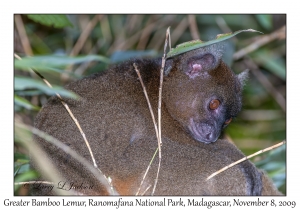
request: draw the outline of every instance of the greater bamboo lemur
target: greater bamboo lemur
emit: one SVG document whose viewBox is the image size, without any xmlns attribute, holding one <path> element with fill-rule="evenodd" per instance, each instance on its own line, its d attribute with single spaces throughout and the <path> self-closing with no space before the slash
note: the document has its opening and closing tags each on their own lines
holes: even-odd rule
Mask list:
<svg viewBox="0 0 300 210">
<path fill-rule="evenodd" d="M 194 50 L 171 58 L 166 61 L 162 100 L 162 162 L 155 195 L 281 195 L 269 179 L 248 160 L 231 168 L 206 182 L 206 178 L 213 173 L 239 159 L 244 157 L 243 153 L 226 139 L 219 139 L 222 129 L 228 125 L 241 109 L 242 89 L 248 72 L 243 72 L 237 75 L 222 61 L 222 50 L 216 44 L 207 47 Z M 104 72 L 98 73 L 69 84 L 66 88 L 75 92 L 80 96 L 80 100 L 65 99 L 73 113 L 78 120 L 90 144 L 98 165 L 105 175 L 112 179 L 112 184 L 120 195 L 135 195 L 138 189 L 146 169 L 157 147 L 157 143 L 155 131 L 143 90 L 133 65 L 134 62 L 140 71 L 142 78 L 147 90 L 152 107 L 156 107 L 158 100 L 159 78 L 162 58 L 158 59 L 133 59 L 115 66 Z M 54 96 L 45 104 L 35 120 L 35 127 L 53 136 L 87 159 L 91 160 L 89 152 L 79 131 L 58 98 Z M 86 168 L 61 150 L 40 138 L 35 136 L 35 141 L 42 147 L 58 169 L 62 177 L 70 183 L 83 183 L 93 188 L 77 189 L 80 193 L 87 195 L 107 195 L 108 193 L 89 172 Z M 157 170 L 158 159 L 156 157 L 142 187 L 141 192 L 151 185 L 146 195 L 151 193 Z M 42 190 L 33 194 L 43 194 Z M 155 116 L 158 110 L 154 109 Z"/>
</svg>

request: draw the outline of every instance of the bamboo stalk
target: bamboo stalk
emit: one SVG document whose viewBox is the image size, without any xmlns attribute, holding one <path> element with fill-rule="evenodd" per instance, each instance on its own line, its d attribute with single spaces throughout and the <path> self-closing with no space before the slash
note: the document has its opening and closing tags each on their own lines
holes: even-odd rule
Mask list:
<svg viewBox="0 0 300 210">
<path fill-rule="evenodd" d="M 207 181 L 218 174 L 232 167 L 233 166 L 238 164 L 242 162 L 255 156 L 265 152 L 281 146 L 287 142 L 285 140 L 277 144 L 272 146 L 259 151 L 255 153 L 241 159 L 225 167 L 214 173 L 209 176 L 206 180 Z"/>
</svg>

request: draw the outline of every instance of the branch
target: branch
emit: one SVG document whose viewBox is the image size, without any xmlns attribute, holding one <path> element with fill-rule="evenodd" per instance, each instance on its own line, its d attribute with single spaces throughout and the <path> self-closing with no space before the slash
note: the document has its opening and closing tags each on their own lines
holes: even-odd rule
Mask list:
<svg viewBox="0 0 300 210">
<path fill-rule="evenodd" d="M 209 176 L 206 180 L 207 181 L 218 174 L 232 167 L 233 166 L 238 164 L 242 162 L 255 156 L 265 152 L 271 150 L 280 146 L 281 146 L 286 143 L 285 140 L 283 141 L 282 142 L 272 146 L 259 151 L 255 153 L 241 159 L 225 167 L 214 173 Z"/>
</svg>

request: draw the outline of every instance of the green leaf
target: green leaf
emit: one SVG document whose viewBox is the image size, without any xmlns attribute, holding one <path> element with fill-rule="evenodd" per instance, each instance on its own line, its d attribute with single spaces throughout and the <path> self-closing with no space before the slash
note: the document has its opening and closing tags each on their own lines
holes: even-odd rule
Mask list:
<svg viewBox="0 0 300 210">
<path fill-rule="evenodd" d="M 43 25 L 50 26 L 52 26 L 56 28 L 61 28 L 69 26 L 73 27 L 72 23 L 71 23 L 66 15 L 43 15 L 33 14 L 31 15 L 27 15 L 29 19 L 30 19 Z"/>
<path fill-rule="evenodd" d="M 266 69 L 273 73 L 279 77 L 284 80 L 286 80 L 286 72 L 285 61 L 281 58 L 273 54 L 272 54 L 268 51 L 259 51 L 255 53 L 254 54 L 254 60 Z"/>
<path fill-rule="evenodd" d="M 41 109 L 39 107 L 32 104 L 27 100 L 23 98 L 16 95 L 14 97 L 14 103 L 16 103 L 18 105 L 30 110 L 37 110 Z"/>
<path fill-rule="evenodd" d="M 157 52 L 154 50 L 147 50 L 143 51 L 139 50 L 130 50 L 128 51 L 117 51 L 112 54 L 110 58 L 112 63 L 115 63 L 128 60 L 131 58 L 136 58 L 149 57 L 153 57 L 157 55 Z"/>
<path fill-rule="evenodd" d="M 16 160 L 20 159 L 29 160 L 29 157 L 26 155 L 21 153 L 15 152 L 14 155 L 14 159 Z"/>
<path fill-rule="evenodd" d="M 266 154 L 266 158 L 260 161 L 255 163 L 257 167 L 262 169 L 268 173 L 268 174 L 272 179 L 277 188 L 278 188 L 282 187 L 285 183 L 286 178 L 285 174 L 286 170 L 286 145 L 283 145 L 271 151 Z"/>
<path fill-rule="evenodd" d="M 43 94 L 43 92 L 39 90 L 26 90 L 16 91 L 15 89 L 15 94 L 22 97 L 27 96 L 34 96 Z"/>
<path fill-rule="evenodd" d="M 272 15 L 267 14 L 267 15 L 258 14 L 254 16 L 256 17 L 256 18 L 262 27 L 268 30 L 271 30 L 273 26 L 272 21 Z"/>
<path fill-rule="evenodd" d="M 24 173 L 30 170 L 30 165 L 28 160 L 27 163 L 20 163 L 20 160 L 19 162 L 15 162 L 15 176 L 18 174 Z"/>
<path fill-rule="evenodd" d="M 30 78 L 20 77 L 15 77 L 15 85 L 14 89 L 17 90 L 34 89 L 38 89 L 42 91 L 46 94 L 49 95 L 54 95 L 57 93 L 61 95 L 62 96 L 70 98 L 77 99 L 78 97 L 76 94 L 61 87 L 57 86 L 53 86 L 53 88 L 49 88 L 48 86 L 41 82 Z"/>
<path fill-rule="evenodd" d="M 172 48 L 169 52 L 168 51 L 167 58 L 170 58 L 186 52 L 193 50 L 210 45 L 226 40 L 233 37 L 242 32 L 256 32 L 263 33 L 252 29 L 248 29 L 246 30 L 240 30 L 233 33 L 221 34 L 217 35 L 216 39 L 215 39 L 208 41 L 194 40 L 177 45 L 176 48 Z"/>
<path fill-rule="evenodd" d="M 285 184 L 286 176 L 286 172 L 284 171 L 285 172 L 278 173 L 272 177 L 271 177 L 276 187 L 277 186 L 278 188 L 284 185 Z"/>
<path fill-rule="evenodd" d="M 57 68 L 59 68 L 74 64 L 95 61 L 99 61 L 107 63 L 109 63 L 109 59 L 105 57 L 97 55 L 92 55 L 73 57 L 65 56 L 51 55 L 47 55 L 45 56 L 24 57 L 20 60 L 16 59 L 15 62 L 15 68 L 23 70 L 28 70 L 29 68 L 33 68 L 37 70 L 49 70 L 58 71 Z"/>
</svg>

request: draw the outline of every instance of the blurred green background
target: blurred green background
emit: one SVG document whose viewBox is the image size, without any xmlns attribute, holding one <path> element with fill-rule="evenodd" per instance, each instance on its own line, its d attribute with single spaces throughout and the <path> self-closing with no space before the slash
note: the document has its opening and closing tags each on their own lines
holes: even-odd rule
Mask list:
<svg viewBox="0 0 300 210">
<path fill-rule="evenodd" d="M 225 42 L 225 51 L 224 60 L 237 73 L 246 69 L 250 69 L 250 76 L 244 91 L 243 110 L 225 131 L 226 135 L 247 155 L 251 154 L 285 140 L 286 135 L 286 15 L 281 14 L 251 15 L 165 15 L 158 14 L 151 15 L 98 15 L 86 14 L 82 15 L 14 15 L 15 86 L 14 90 L 15 98 L 14 111 L 15 122 L 28 125 L 33 125 L 33 120 L 39 109 L 53 93 L 42 82 L 28 67 L 32 67 L 39 72 L 53 85 L 57 85 L 57 91 L 64 95 L 73 97 L 70 93 L 60 88 L 69 82 L 93 73 L 105 70 L 109 65 L 123 61 L 133 57 L 156 57 L 161 56 L 167 27 L 171 25 L 171 41 L 173 48 L 180 43 L 196 39 L 205 41 L 215 38 L 216 34 L 226 33 L 249 28 L 263 32 L 263 34 L 255 33 L 242 33 Z M 286 146 L 281 147 L 251 159 L 258 167 L 263 169 L 267 172 L 281 192 L 286 193 Z M 30 170 L 28 152 L 22 143 L 21 135 L 15 135 L 14 166 L 15 182 L 35 180 L 38 176 L 35 172 Z M 16 185 L 15 189 L 16 195 L 24 195 L 28 191 Z M 19 61 L 18 56 L 24 60 Z"/>
</svg>

